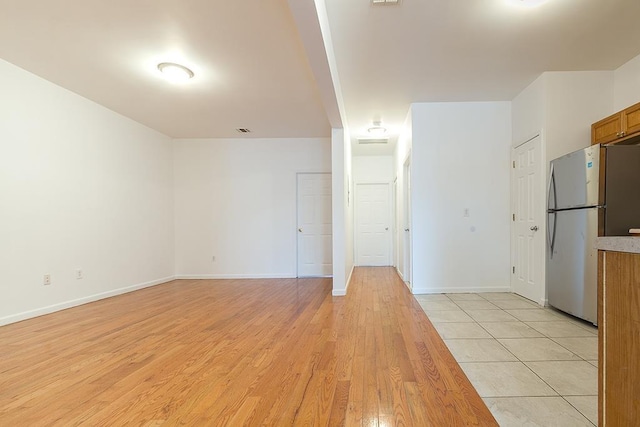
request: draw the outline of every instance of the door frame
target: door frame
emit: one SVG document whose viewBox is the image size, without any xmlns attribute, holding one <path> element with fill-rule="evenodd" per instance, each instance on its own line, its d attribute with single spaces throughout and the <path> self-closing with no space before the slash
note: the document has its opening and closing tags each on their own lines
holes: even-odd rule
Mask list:
<svg viewBox="0 0 640 427">
<path fill-rule="evenodd" d="M 299 226 L 298 222 L 299 218 L 299 190 L 298 186 L 299 182 L 299 175 L 327 175 L 331 176 L 333 174 L 330 172 L 295 172 L 295 211 L 294 226 L 293 230 L 295 243 L 295 266 L 296 278 L 300 278 L 299 263 L 299 241 L 298 230 Z M 310 277 L 332 277 L 332 275 L 325 276 L 302 276 L 303 278 Z M 333 223 L 332 225 L 332 231 L 333 229 Z"/>
<path fill-rule="evenodd" d="M 537 233 L 543 237 L 541 242 L 537 245 L 536 249 L 542 271 L 540 275 L 540 281 L 535 292 L 536 297 L 534 301 L 543 306 L 547 306 L 546 277 L 546 265 L 547 207 L 547 182 L 549 165 L 546 156 L 546 147 L 543 129 L 529 137 L 516 143 L 511 147 L 509 164 L 510 174 L 510 194 L 511 198 L 510 209 L 510 243 L 511 247 L 510 254 L 509 279 L 509 285 L 511 292 L 514 292 L 515 275 L 514 270 L 517 258 L 517 236 L 515 222 L 512 217 L 516 213 L 517 189 L 517 183 L 515 177 L 515 169 L 512 164 L 516 159 L 515 150 L 539 137 L 540 151 L 540 163 L 538 171 L 539 175 L 537 183 L 542 199 L 539 205 L 539 229 Z"/>
<path fill-rule="evenodd" d="M 354 183 L 354 225 L 353 229 L 354 241 L 354 265 L 359 267 L 358 260 L 358 210 L 358 190 L 360 185 L 386 185 L 388 190 L 387 194 L 388 196 L 387 200 L 388 216 L 390 224 L 389 225 L 389 232 L 387 236 L 388 255 L 387 262 L 387 266 L 393 266 L 393 261 L 394 243 L 392 238 L 395 226 L 393 225 L 395 217 L 391 204 L 393 199 L 392 194 L 393 182 L 385 181 L 358 181 Z"/>
</svg>

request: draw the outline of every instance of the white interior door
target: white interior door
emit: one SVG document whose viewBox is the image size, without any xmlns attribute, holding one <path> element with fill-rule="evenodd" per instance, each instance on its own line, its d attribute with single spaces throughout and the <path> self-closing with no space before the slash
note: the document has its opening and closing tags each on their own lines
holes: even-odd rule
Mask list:
<svg viewBox="0 0 640 427">
<path fill-rule="evenodd" d="M 390 198 L 390 184 L 356 184 L 356 261 L 358 266 L 389 266 L 391 262 L 391 221 Z"/>
<path fill-rule="evenodd" d="M 403 214 L 403 230 L 402 234 L 403 238 L 403 279 L 408 285 L 411 290 L 412 288 L 412 255 L 411 232 L 411 176 L 410 159 L 408 158 L 405 163 L 403 169 L 404 173 L 403 204 L 404 213 Z"/>
<path fill-rule="evenodd" d="M 544 204 L 544 171 L 545 163 L 542 158 L 542 150 L 541 137 L 537 136 L 514 149 L 512 155 L 512 260 L 511 288 L 513 292 L 539 303 L 543 302 L 544 296 L 544 272 L 545 236 L 543 220 Z"/>
<path fill-rule="evenodd" d="M 391 208 L 393 213 L 392 224 L 392 262 L 393 266 L 398 267 L 399 259 L 399 252 L 398 245 L 399 247 L 398 234 L 397 217 L 398 213 L 397 198 L 398 191 L 397 186 L 397 178 L 393 181 L 392 196 L 392 201 Z"/>
<path fill-rule="evenodd" d="M 298 277 L 309 277 L 332 276 L 332 228 L 331 175 L 318 173 L 299 173 L 297 177 L 297 264 Z"/>
</svg>

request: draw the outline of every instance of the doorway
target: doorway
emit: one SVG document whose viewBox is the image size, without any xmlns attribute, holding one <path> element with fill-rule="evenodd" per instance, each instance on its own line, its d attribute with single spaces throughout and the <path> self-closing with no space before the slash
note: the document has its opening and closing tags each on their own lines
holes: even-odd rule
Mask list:
<svg viewBox="0 0 640 427">
<path fill-rule="evenodd" d="M 543 222 L 545 208 L 544 191 L 545 162 L 543 158 L 542 137 L 538 135 L 512 150 L 512 176 L 511 180 L 512 194 L 512 207 L 511 230 L 512 252 L 511 291 L 540 304 L 544 303 L 545 226 Z"/>
<path fill-rule="evenodd" d="M 327 277 L 332 275 L 332 204 L 331 200 L 332 194 L 331 190 L 332 186 L 331 173 L 298 173 L 297 179 L 297 277 Z"/>
<path fill-rule="evenodd" d="M 365 184 L 356 184 L 356 265 L 361 266 L 391 266 L 392 227 L 391 220 L 391 189 L 388 183 L 370 183 Z"/>
</svg>

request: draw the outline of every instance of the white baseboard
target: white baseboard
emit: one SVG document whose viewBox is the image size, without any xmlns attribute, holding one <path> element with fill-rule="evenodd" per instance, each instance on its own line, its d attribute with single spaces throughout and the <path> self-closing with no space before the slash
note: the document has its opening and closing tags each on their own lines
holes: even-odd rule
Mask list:
<svg viewBox="0 0 640 427">
<path fill-rule="evenodd" d="M 346 296 L 347 292 L 355 267 L 355 264 L 351 269 L 348 277 L 345 284 L 345 289 L 333 289 L 332 292 L 332 296 Z"/>
<path fill-rule="evenodd" d="M 411 285 L 405 280 L 403 275 L 402 273 L 396 265 L 395 267 L 394 267 L 397 274 L 405 285 L 409 291 L 415 294 L 415 292 L 412 292 Z"/>
<path fill-rule="evenodd" d="M 142 283 L 84 297 L 56 304 L 15 314 L 0 318 L 0 326 L 9 324 L 55 312 L 107 298 L 127 293 L 168 282 L 174 280 L 174 276 L 170 276 L 164 278 Z"/>
<path fill-rule="evenodd" d="M 185 279 L 199 280 L 200 279 L 287 279 L 296 278 L 296 276 L 289 273 L 283 273 L 281 274 L 177 274 L 175 277 L 176 280 Z"/>
<path fill-rule="evenodd" d="M 452 293 L 477 293 L 500 292 L 506 292 L 510 293 L 512 289 L 508 286 L 503 287 L 456 287 L 422 288 L 413 288 L 413 294 L 429 294 Z"/>
</svg>

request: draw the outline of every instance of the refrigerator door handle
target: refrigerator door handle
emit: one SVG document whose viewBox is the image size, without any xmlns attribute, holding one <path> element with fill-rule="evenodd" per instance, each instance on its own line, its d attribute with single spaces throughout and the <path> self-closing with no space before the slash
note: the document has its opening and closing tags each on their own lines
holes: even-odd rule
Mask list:
<svg viewBox="0 0 640 427">
<path fill-rule="evenodd" d="M 557 207 L 557 198 L 554 166 L 553 161 L 550 166 L 550 172 L 547 196 L 548 194 L 548 205 L 552 204 L 551 203 L 551 191 L 553 188 L 553 208 L 550 206 L 548 206 L 547 224 L 547 237 L 549 245 L 550 251 L 550 258 L 553 258 L 553 252 L 555 244 L 556 230 L 557 212 L 554 211 Z M 551 221 L 549 221 L 549 215 L 553 213 L 553 227 L 551 227 Z"/>
<path fill-rule="evenodd" d="M 551 227 L 550 222 L 550 220 L 547 227 L 548 231 L 547 235 L 548 235 L 550 251 L 550 256 L 551 260 L 553 257 L 553 253 L 555 245 L 557 223 L 556 225 L 557 219 L 557 212 L 553 211 L 554 212 L 549 212 L 548 215 L 553 215 L 553 227 Z"/>
<path fill-rule="evenodd" d="M 548 211 L 547 214 L 547 231 L 546 236 L 547 238 L 548 248 L 551 248 L 551 239 L 552 241 L 551 235 L 551 231 L 550 227 L 551 223 L 549 219 L 549 217 L 551 214 L 552 213 Z"/>
<path fill-rule="evenodd" d="M 547 195 L 548 203 L 550 206 L 551 198 L 551 191 L 553 188 L 553 207 L 548 206 L 548 209 L 553 210 L 557 209 L 557 197 L 556 184 L 555 175 L 554 164 L 555 163 L 551 162 L 549 179 Z"/>
</svg>

